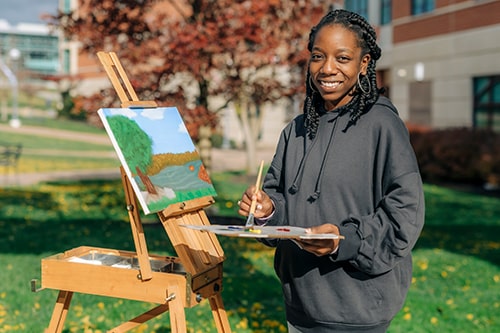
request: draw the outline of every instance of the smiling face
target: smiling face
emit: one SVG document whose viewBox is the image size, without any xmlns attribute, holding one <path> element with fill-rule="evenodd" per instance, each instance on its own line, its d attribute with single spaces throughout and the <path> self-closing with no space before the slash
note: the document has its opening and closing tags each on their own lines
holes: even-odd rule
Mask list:
<svg viewBox="0 0 500 333">
<path fill-rule="evenodd" d="M 352 92 L 357 82 L 358 74 L 366 75 L 366 71 L 370 58 L 370 54 L 363 54 L 355 33 L 338 24 L 323 26 L 317 33 L 313 45 L 309 65 L 309 69 L 312 82 L 324 100 L 326 110 L 330 111 L 346 104 L 352 99 Z"/>
</svg>

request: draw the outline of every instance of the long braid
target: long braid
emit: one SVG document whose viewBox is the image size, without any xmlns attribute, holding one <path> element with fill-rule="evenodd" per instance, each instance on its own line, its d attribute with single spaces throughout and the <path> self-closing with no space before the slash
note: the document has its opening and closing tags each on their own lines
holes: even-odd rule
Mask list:
<svg viewBox="0 0 500 333">
<path fill-rule="evenodd" d="M 316 26 L 312 28 L 309 35 L 308 50 L 312 51 L 315 38 L 318 31 L 324 26 L 338 24 L 348 29 L 356 34 L 358 43 L 362 50 L 362 54 L 370 54 L 371 58 L 368 65 L 366 75 L 359 78 L 359 84 L 362 87 L 357 87 L 353 93 L 353 97 L 349 103 L 343 108 L 342 113 L 349 113 L 350 117 L 349 122 L 344 131 L 350 126 L 355 124 L 364 113 L 368 112 L 371 107 L 377 100 L 382 90 L 377 87 L 376 70 L 376 61 L 381 57 L 381 50 L 377 44 L 376 39 L 376 33 L 372 26 L 360 15 L 356 13 L 344 10 L 333 10 L 326 14 Z M 309 69 L 306 76 L 306 96 L 304 106 L 304 113 L 306 117 L 305 124 L 308 135 L 311 139 L 315 137 L 318 128 L 319 120 L 319 115 L 318 110 L 323 102 L 321 96 L 315 89 L 310 80 Z"/>
<path fill-rule="evenodd" d="M 315 137 L 319 124 L 319 114 L 317 110 L 321 101 L 321 98 L 319 94 L 315 89 L 311 81 L 311 76 L 308 70 L 306 77 L 306 98 L 304 104 L 304 112 L 306 117 L 305 122 L 306 129 L 308 134 L 311 139 Z"/>
</svg>

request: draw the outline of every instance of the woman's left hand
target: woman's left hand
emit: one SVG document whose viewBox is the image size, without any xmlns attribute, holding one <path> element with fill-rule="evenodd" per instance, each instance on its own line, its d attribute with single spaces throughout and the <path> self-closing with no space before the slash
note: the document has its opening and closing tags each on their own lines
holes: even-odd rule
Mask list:
<svg viewBox="0 0 500 333">
<path fill-rule="evenodd" d="M 329 255 L 333 253 L 338 249 L 339 239 L 302 239 L 296 241 L 303 249 L 316 255 L 317 256 L 322 256 Z M 308 233 L 316 234 L 331 233 L 339 235 L 339 229 L 336 225 L 330 224 L 324 224 L 310 228 L 309 227 Z"/>
</svg>

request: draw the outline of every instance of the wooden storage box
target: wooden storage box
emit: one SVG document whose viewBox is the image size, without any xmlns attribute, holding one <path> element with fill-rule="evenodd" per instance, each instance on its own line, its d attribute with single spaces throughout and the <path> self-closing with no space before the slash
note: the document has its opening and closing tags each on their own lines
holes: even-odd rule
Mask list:
<svg viewBox="0 0 500 333">
<path fill-rule="evenodd" d="M 202 298 L 207 298 L 220 291 L 222 280 L 222 266 L 218 265 L 193 277 L 185 272 L 177 257 L 151 255 L 149 256 L 153 278 L 145 281 L 141 280 L 137 255 L 133 252 L 110 249 L 82 246 L 45 258 L 41 260 L 41 288 L 45 288 L 135 300 L 163 304 L 169 296 L 166 291 L 173 285 L 186 285 L 179 295 L 175 295 L 182 299 L 185 307 L 191 307 L 198 303 Z"/>
</svg>

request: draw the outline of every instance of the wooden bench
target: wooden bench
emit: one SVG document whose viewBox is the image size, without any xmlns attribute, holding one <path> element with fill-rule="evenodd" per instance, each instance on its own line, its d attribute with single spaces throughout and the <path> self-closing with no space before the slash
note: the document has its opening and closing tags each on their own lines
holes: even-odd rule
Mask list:
<svg viewBox="0 0 500 333">
<path fill-rule="evenodd" d="M 21 155 L 22 149 L 22 144 L 16 143 L 10 143 L 0 142 L 0 166 L 3 166 L 8 174 L 10 167 L 14 170 L 17 168 L 19 159 Z"/>
</svg>

